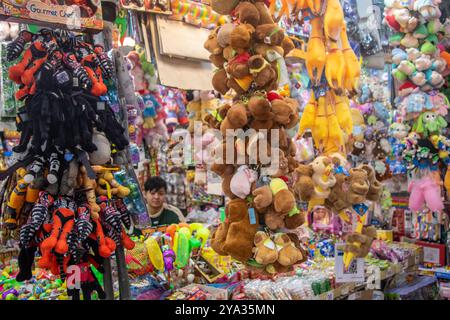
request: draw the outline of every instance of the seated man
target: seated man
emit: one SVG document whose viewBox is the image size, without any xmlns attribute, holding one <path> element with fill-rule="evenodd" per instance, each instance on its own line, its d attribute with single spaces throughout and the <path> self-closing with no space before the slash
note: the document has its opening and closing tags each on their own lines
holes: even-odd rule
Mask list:
<svg viewBox="0 0 450 320">
<path fill-rule="evenodd" d="M 177 224 L 181 222 L 186 222 L 185 218 L 181 211 L 177 208 L 173 206 L 166 203 L 167 182 L 160 177 L 151 177 L 146 181 L 144 186 L 145 190 L 144 196 L 147 202 L 150 217 L 151 221 L 151 227 L 156 227 L 169 225 L 173 224 Z"/>
</svg>

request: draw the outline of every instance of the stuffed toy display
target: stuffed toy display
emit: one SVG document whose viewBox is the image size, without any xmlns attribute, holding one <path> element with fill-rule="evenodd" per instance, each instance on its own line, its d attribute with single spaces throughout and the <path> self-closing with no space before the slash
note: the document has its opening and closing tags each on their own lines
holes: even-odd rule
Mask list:
<svg viewBox="0 0 450 320">
<path fill-rule="evenodd" d="M 423 212 L 427 208 L 434 212 L 441 212 L 444 208 L 442 196 L 445 179 L 439 172 L 444 172 L 449 162 L 448 154 L 449 150 L 449 143 L 446 134 L 448 122 L 444 119 L 448 115 L 449 100 L 439 91 L 445 84 L 444 76 L 448 62 L 445 58 L 445 47 L 440 43 L 445 32 L 445 27 L 439 19 L 441 15 L 439 8 L 439 1 L 415 1 L 410 7 L 407 3 L 393 2 L 386 5 L 384 22 L 397 34 L 391 37 L 390 43 L 392 47 L 393 76 L 398 85 L 399 93 L 395 101 L 397 111 L 395 121 L 390 128 L 392 150 L 389 162 L 393 174 L 403 174 L 408 173 L 409 208 L 414 212 Z"/>
<path fill-rule="evenodd" d="M 245 262 L 254 257 L 258 263 L 267 260 L 259 257 L 265 252 L 255 249 L 260 247 L 260 241 L 255 238 L 261 225 L 266 225 L 275 232 L 281 228 L 295 229 L 305 222 L 304 213 L 298 209 L 295 196 L 289 176 L 293 173 L 297 165 L 295 158 L 297 150 L 292 138 L 296 135 L 288 136 L 288 130 L 295 128 L 298 123 L 300 110 L 297 100 L 290 98 L 289 87 L 290 83 L 284 58 L 294 47 L 291 41 L 273 20 L 263 1 L 250 2 L 237 0 L 233 5 L 228 1 L 216 1 L 212 3 L 213 10 L 236 17 L 235 23 L 225 24 L 212 31 L 205 44 L 205 49 L 210 52 L 210 60 L 218 69 L 213 76 L 212 81 L 214 89 L 224 95 L 231 91 L 235 97 L 229 104 L 205 108 L 204 92 L 200 93 L 201 106 L 199 100 L 191 102 L 192 119 L 199 119 L 198 112 L 202 112 L 201 121 L 210 128 L 220 130 L 224 137 L 229 137 L 216 145 L 213 154 L 214 160 L 210 170 L 221 176 L 223 193 L 230 199 L 225 209 L 227 218 L 213 234 L 211 244 L 214 250 L 221 255 L 229 255 L 240 261 Z M 290 255 L 300 249 L 282 236 L 274 238 L 274 257 L 261 264 L 289 267 L 305 258 L 305 254 Z M 253 133 L 246 139 L 230 136 L 235 130 L 253 129 Z M 234 158 L 227 159 L 227 151 L 234 151 Z M 270 144 L 278 143 L 278 147 L 270 148 Z M 274 164 L 266 161 L 271 155 Z M 267 141 L 269 145 L 263 146 L 260 141 Z M 278 252 L 276 246 L 286 248 Z"/>
<path fill-rule="evenodd" d="M 94 129 L 103 132 L 115 150 L 123 150 L 128 144 L 124 129 L 117 120 L 107 101 L 100 98 L 107 90 L 103 79 L 111 78 L 115 69 L 100 45 L 93 46 L 76 38 L 73 34 L 63 31 L 56 31 L 42 29 L 36 34 L 32 34 L 27 31 L 22 31 L 17 38 L 8 45 L 8 56 L 11 61 L 16 58 L 25 50 L 22 59 L 9 69 L 9 78 L 21 86 L 16 95 L 16 99 L 24 101 L 24 106 L 20 108 L 16 121 L 18 130 L 22 133 L 20 143 L 14 148 L 15 152 L 23 155 L 22 160 L 12 167 L 26 166 L 28 171 L 24 178 L 26 183 L 34 183 L 38 189 L 53 185 L 56 192 L 64 170 L 67 164 L 66 160 L 69 155 L 78 157 L 82 154 L 96 152 L 98 148 L 93 139 Z M 27 42 L 30 46 L 25 49 Z"/>
<path fill-rule="evenodd" d="M 115 251 L 116 247 L 120 245 L 129 250 L 134 247 L 134 243 L 127 234 L 125 228 L 131 228 L 131 220 L 129 211 L 120 199 L 127 197 L 130 193 L 129 189 L 121 185 L 112 177 L 111 170 L 117 169 L 95 166 L 93 171 L 97 173 L 97 181 L 92 180 L 91 187 L 96 189 L 84 192 L 77 191 L 72 198 L 61 196 L 54 198 L 47 192 L 41 191 L 28 219 L 27 223 L 22 226 L 20 232 L 20 240 L 21 254 L 19 258 L 20 273 L 17 278 L 18 282 L 31 279 L 31 270 L 36 249 L 43 255 L 38 262 L 39 267 L 49 269 L 53 274 L 58 275 L 64 280 L 66 270 L 68 265 L 82 263 L 87 260 L 100 259 L 107 258 Z M 76 180 L 90 179 L 84 176 L 84 171 L 80 170 L 78 174 L 79 179 L 75 176 Z M 93 258 L 89 252 L 90 247 L 94 253 Z M 77 186 L 76 190 L 83 190 Z"/>
<path fill-rule="evenodd" d="M 305 9 L 309 9 L 314 13 L 311 17 L 311 33 L 307 47 L 306 52 L 302 53 L 300 49 L 295 49 L 293 54 L 304 58 L 305 62 L 313 87 L 310 100 L 306 106 L 300 122 L 299 135 L 303 135 L 307 129 L 311 131 L 317 149 L 325 155 L 337 152 L 343 154 L 347 153 L 346 145 L 352 132 L 353 126 L 349 100 L 346 96 L 355 94 L 358 87 L 361 72 L 359 60 L 350 45 L 345 24 L 343 10 L 339 1 L 332 1 L 317 12 L 309 6 L 314 3 L 303 2 Z"/>
<path fill-rule="evenodd" d="M 116 117 L 118 104 L 112 92 L 107 92 L 116 73 L 115 66 L 101 46 L 84 42 L 81 37 L 66 31 L 43 29 L 36 33 L 21 31 L 15 39 L 7 45 L 7 58 L 14 63 L 9 69 L 9 78 L 20 86 L 15 98 L 23 104 L 16 117 L 16 123 L 21 135 L 19 143 L 14 148 L 15 160 L 9 168 L 0 174 L 7 187 L 3 198 L 6 209 L 2 211 L 5 226 L 11 230 L 20 228 L 19 237 L 20 250 L 19 259 L 20 271 L 16 278 L 17 282 L 31 279 L 35 255 L 39 252 L 38 267 L 46 269 L 65 280 L 68 265 L 79 265 L 89 269 L 91 265 L 101 269 L 105 258 L 109 258 L 119 245 L 129 249 L 135 246 L 125 231 L 131 227 L 131 214 L 124 202 L 131 194 L 131 190 L 114 179 L 113 173 L 120 169 L 111 165 L 129 144 L 126 132 Z M 87 271 L 82 286 L 84 299 L 89 299 L 91 290 L 95 290 L 103 297 L 102 289 L 93 275 Z"/>
</svg>

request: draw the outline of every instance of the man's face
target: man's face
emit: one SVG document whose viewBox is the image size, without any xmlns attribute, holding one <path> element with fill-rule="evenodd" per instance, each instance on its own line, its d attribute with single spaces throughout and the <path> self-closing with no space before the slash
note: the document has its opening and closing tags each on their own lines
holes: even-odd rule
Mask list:
<svg viewBox="0 0 450 320">
<path fill-rule="evenodd" d="M 166 191 L 162 188 L 158 190 L 147 191 L 146 193 L 146 197 L 147 203 L 151 206 L 149 207 L 158 208 L 162 207 L 165 202 L 166 198 Z"/>
</svg>

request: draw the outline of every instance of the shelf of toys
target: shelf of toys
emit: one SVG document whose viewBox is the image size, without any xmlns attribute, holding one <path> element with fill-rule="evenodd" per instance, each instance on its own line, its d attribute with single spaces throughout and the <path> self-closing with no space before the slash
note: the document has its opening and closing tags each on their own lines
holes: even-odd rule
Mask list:
<svg viewBox="0 0 450 320">
<path fill-rule="evenodd" d="M 402 191 L 408 191 L 407 202 L 408 212 L 403 209 L 398 210 L 397 217 L 401 233 L 423 245 L 426 251 L 425 262 L 432 262 L 438 266 L 448 264 L 447 258 L 448 254 L 447 235 L 449 230 L 448 217 L 448 186 L 447 182 L 449 158 L 448 154 L 450 145 L 448 139 L 448 97 L 446 97 L 447 85 L 445 79 L 448 74 L 448 37 L 450 33 L 448 18 L 444 25 L 441 21 L 441 12 L 437 6 L 425 7 L 418 3 L 411 7 L 401 6 L 396 8 L 387 6 L 384 13 L 384 22 L 391 30 L 389 42 L 392 52 L 392 76 L 395 81 L 395 91 L 394 110 L 391 128 L 392 132 L 391 142 L 392 150 L 390 157 L 392 173 L 402 175 L 403 186 Z M 443 252 L 430 256 L 428 246 L 444 248 Z M 427 195 L 423 197 L 421 191 L 426 184 Z M 406 232 L 402 226 L 409 226 Z"/>
</svg>

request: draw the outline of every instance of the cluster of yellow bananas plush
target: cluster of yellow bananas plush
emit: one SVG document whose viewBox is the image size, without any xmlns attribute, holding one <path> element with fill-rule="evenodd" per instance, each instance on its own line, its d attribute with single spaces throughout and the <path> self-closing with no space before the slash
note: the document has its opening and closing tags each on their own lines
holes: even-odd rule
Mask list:
<svg viewBox="0 0 450 320">
<path fill-rule="evenodd" d="M 304 60 L 311 81 L 314 86 L 319 85 L 324 73 L 328 84 L 331 90 L 326 95 L 317 99 L 313 96 L 306 107 L 300 123 L 300 135 L 310 128 L 317 148 L 326 154 L 338 152 L 345 153 L 345 145 L 353 130 L 353 126 L 349 102 L 347 95 L 356 93 L 361 72 L 360 62 L 350 45 L 347 34 L 343 10 L 339 0 L 329 0 L 325 2 L 321 0 L 282 0 L 282 7 L 279 11 L 279 15 L 288 14 L 290 10 L 310 9 L 312 13 L 311 22 L 311 32 L 306 51 L 298 48 L 292 51 L 287 57 Z M 271 2 L 271 9 L 275 11 L 275 2 Z"/>
<path fill-rule="evenodd" d="M 320 150 L 322 154 L 327 155 L 338 152 L 342 154 L 346 154 L 345 146 L 353 130 L 353 122 L 350 108 L 349 99 L 345 96 L 340 96 L 332 91 L 328 91 L 325 96 L 316 99 L 313 93 L 310 99 L 304 110 L 303 114 L 300 121 L 299 136 L 303 135 L 308 128 L 311 131 L 316 148 Z"/>
</svg>

